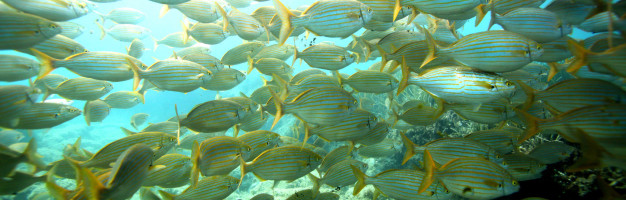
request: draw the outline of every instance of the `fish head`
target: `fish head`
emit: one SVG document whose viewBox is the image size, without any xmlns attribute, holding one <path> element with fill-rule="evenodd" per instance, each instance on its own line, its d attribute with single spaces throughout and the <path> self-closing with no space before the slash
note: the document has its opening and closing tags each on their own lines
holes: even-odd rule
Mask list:
<svg viewBox="0 0 626 200">
<path fill-rule="evenodd" d="M 362 21 L 362 24 L 365 24 L 369 22 L 373 18 L 374 14 L 374 13 L 373 9 L 365 4 L 361 3 L 360 6 L 360 17 Z"/>
<path fill-rule="evenodd" d="M 347 52 L 342 56 L 341 61 L 346 65 L 348 65 L 354 62 L 355 60 L 356 62 L 357 55 L 353 53 L 354 54 L 351 54 Z"/>
<path fill-rule="evenodd" d="M 504 158 L 498 153 L 493 149 L 491 147 L 488 152 L 487 158 L 488 160 L 493 162 L 499 164 L 504 167 L 506 166 L 506 163 L 504 162 Z"/>
<path fill-rule="evenodd" d="M 323 158 L 318 154 L 313 152 L 312 152 L 309 158 L 309 163 L 308 161 L 309 167 L 311 167 L 313 169 L 317 168 L 321 163 Z"/>
<path fill-rule="evenodd" d="M 103 90 L 106 91 L 108 93 L 110 91 L 114 89 L 114 87 L 112 83 L 108 82 L 104 82 L 103 85 L 105 89 Z"/>
<path fill-rule="evenodd" d="M 62 32 L 62 28 L 59 24 L 49 21 L 48 21 L 43 20 L 38 23 L 38 31 L 35 32 L 35 34 L 40 35 L 44 36 L 42 37 L 50 38 Z"/>
<path fill-rule="evenodd" d="M 248 107 L 241 106 L 241 107 L 236 110 L 236 117 L 239 119 L 237 120 L 242 120 L 250 113 L 254 111 Z"/>
<path fill-rule="evenodd" d="M 561 35 L 561 37 L 564 37 L 572 33 L 573 31 L 573 29 L 571 25 L 569 24 L 561 24 L 561 26 L 559 28 Z"/>
<path fill-rule="evenodd" d="M 201 74 L 199 74 L 199 78 L 201 79 L 202 85 L 205 85 L 210 84 L 211 79 L 212 81 L 213 76 L 212 72 L 205 68 L 204 67 Z"/>
<path fill-rule="evenodd" d="M 508 195 L 516 192 L 519 191 L 520 186 L 519 185 L 518 181 L 509 176 L 510 178 L 511 179 L 506 179 L 501 183 L 496 186 L 498 186 L 498 190 L 503 191 L 501 192 L 505 195 Z"/>
<path fill-rule="evenodd" d="M 246 78 L 245 74 L 242 72 L 238 70 L 236 71 L 239 71 L 235 74 L 235 78 L 238 83 L 239 83 L 243 82 Z"/>
<path fill-rule="evenodd" d="M 399 81 L 396 79 L 394 78 L 390 80 L 388 87 L 392 89 L 395 89 L 399 87 Z"/>
<path fill-rule="evenodd" d="M 88 52 L 87 51 L 82 45 L 77 45 L 73 47 L 74 48 L 70 50 L 72 55 L 84 52 Z"/>
<path fill-rule="evenodd" d="M 374 115 L 369 115 L 367 122 L 367 126 L 369 130 L 375 129 L 373 128 L 376 127 L 377 123 L 378 123 L 377 121 L 377 117 Z"/>
<path fill-rule="evenodd" d="M 509 99 L 513 96 L 515 95 L 516 87 L 514 83 L 504 78 L 498 78 L 492 86 L 491 91 L 494 92 L 498 93 L 500 97 Z"/>
<path fill-rule="evenodd" d="M 249 158 L 251 154 L 250 154 L 252 151 L 252 147 L 249 145 L 243 142 L 241 142 L 240 145 L 240 152 L 243 159 L 244 157 L 244 160 Z"/>
<path fill-rule="evenodd" d="M 77 0 L 73 0 L 72 2 L 71 0 L 69 6 L 74 13 L 75 16 L 81 16 L 85 15 L 90 11 L 86 2 Z"/>
<path fill-rule="evenodd" d="M 55 114 L 55 117 L 58 118 L 63 119 L 72 118 L 77 116 L 81 114 L 81 110 L 77 108 L 67 105 L 60 107 L 59 113 Z"/>
<path fill-rule="evenodd" d="M 544 50 L 543 46 L 540 44 L 534 41 L 530 41 L 530 39 L 529 38 L 528 48 L 526 51 L 526 53 L 527 55 L 531 62 L 532 61 L 538 59 L 543 54 Z"/>
<path fill-rule="evenodd" d="M 238 188 L 240 181 L 239 179 L 229 176 L 223 176 L 225 177 L 229 180 L 225 181 L 227 189 L 227 191 L 232 192 L 236 190 Z"/>
</svg>

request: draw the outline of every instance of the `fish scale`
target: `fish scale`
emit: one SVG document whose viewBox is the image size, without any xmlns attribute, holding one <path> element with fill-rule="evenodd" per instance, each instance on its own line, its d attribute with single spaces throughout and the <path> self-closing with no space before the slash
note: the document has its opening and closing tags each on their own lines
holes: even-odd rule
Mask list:
<svg viewBox="0 0 626 200">
<path fill-rule="evenodd" d="M 192 159 L 195 159 L 194 171 L 199 170 L 204 176 L 225 175 L 229 174 L 233 170 L 241 164 L 239 157 L 246 158 L 251 150 L 251 147 L 240 140 L 236 138 L 227 136 L 216 136 L 203 141 L 197 149 L 196 148 L 192 149 Z"/>
<path fill-rule="evenodd" d="M 234 102 L 226 100 L 212 100 L 198 105 L 191 110 L 187 116 L 187 117 L 181 120 L 181 126 L 185 126 L 192 130 L 200 132 L 215 132 L 225 130 L 233 126 L 243 119 L 247 113 L 242 106 Z"/>
<path fill-rule="evenodd" d="M 230 176 L 212 176 L 210 177 L 206 177 L 198 182 L 198 184 L 196 187 L 190 186 L 186 188 L 181 194 L 177 195 L 173 195 L 166 192 L 162 190 L 159 191 L 163 199 L 170 200 L 176 199 L 177 200 L 211 199 L 210 200 L 224 199 L 232 193 L 238 188 L 239 180 L 234 177 Z"/>
<path fill-rule="evenodd" d="M 258 130 L 252 131 L 237 137 L 239 139 L 243 142 L 251 146 L 252 150 L 247 157 L 243 157 L 245 161 L 251 161 L 259 155 L 266 150 L 276 147 L 280 141 L 280 135 L 274 132 L 263 130 Z"/>
<path fill-rule="evenodd" d="M 442 165 L 457 158 L 470 157 L 478 157 L 487 159 L 501 165 L 505 165 L 500 155 L 493 149 L 481 143 L 469 139 L 461 138 L 445 138 L 432 141 L 422 146 L 417 146 L 402 134 L 404 143 L 408 150 L 405 153 L 403 164 L 407 162 L 412 157 L 415 152 L 429 151 L 435 162 Z"/>
<path fill-rule="evenodd" d="M 77 108 L 70 106 L 61 104 L 47 103 L 35 103 L 23 111 L 19 115 L 19 123 L 15 126 L 10 128 L 21 129 L 36 129 L 49 128 L 53 127 L 70 120 L 76 117 L 81 114 L 81 111 Z"/>
<path fill-rule="evenodd" d="M 57 68 L 65 68 L 81 76 L 101 80 L 113 81 L 116 82 L 128 80 L 133 78 L 132 64 L 133 64 L 143 69 L 145 66 L 142 62 L 135 58 L 122 53 L 103 51 L 95 51 L 93 52 L 85 52 L 73 55 L 62 60 L 53 59 L 46 55 L 39 54 L 38 57 L 45 68 L 43 72 L 40 72 L 40 76 L 44 75 Z"/>
<path fill-rule="evenodd" d="M 56 59 L 64 59 L 75 54 L 76 54 L 88 51 L 81 44 L 65 36 L 61 35 L 56 35 L 49 39 L 37 44 L 31 47 L 47 55 Z M 31 50 L 27 49 L 20 49 L 20 51 L 34 55 L 38 55 Z"/>
<path fill-rule="evenodd" d="M 308 149 L 297 146 L 286 146 L 282 147 L 279 147 L 267 150 L 257 157 L 251 163 L 243 165 L 244 171 L 243 169 L 244 174 L 250 172 L 254 173 L 259 178 L 265 180 L 276 180 L 274 181 L 286 180 L 291 181 L 299 178 L 313 171 L 320 164 L 321 158 L 318 154 Z"/>
<path fill-rule="evenodd" d="M 98 80 L 82 77 L 70 79 L 63 82 L 55 88 L 48 87 L 47 93 L 43 95 L 45 100 L 51 94 L 58 94 L 58 95 L 68 99 L 79 100 L 84 100 L 89 101 L 98 99 L 106 94 L 112 90 L 113 86 L 110 82 Z"/>
<path fill-rule="evenodd" d="M 521 34 L 540 43 L 550 42 L 561 38 L 564 36 L 569 35 L 572 31 L 572 27 L 567 24 L 563 24 L 556 14 L 546 10 L 538 8 L 518 8 L 508 12 L 502 16 L 493 16 L 493 20 L 490 25 L 492 25 L 494 22 L 502 26 L 505 30 Z"/>
<path fill-rule="evenodd" d="M 356 107 L 357 100 L 355 98 L 344 90 L 336 87 L 321 87 L 307 90 L 291 101 L 282 105 L 277 102 L 277 107 L 284 107 L 284 113 L 292 113 L 300 118 L 305 122 L 320 125 L 330 125 L 334 124 L 338 121 L 343 120 L 349 116 Z M 274 124 L 279 120 L 282 113 L 278 112 L 275 118 Z"/>
<path fill-rule="evenodd" d="M 429 187 L 426 192 L 421 193 L 417 190 L 424 176 L 424 172 L 416 170 L 404 169 L 393 169 L 384 171 L 374 176 L 370 177 L 367 176 L 357 168 L 353 167 L 354 174 L 357 176 L 357 182 L 354 189 L 353 194 L 358 194 L 365 185 L 372 185 L 382 193 L 392 198 L 405 200 L 414 199 L 450 199 L 453 195 L 445 189 L 442 185 L 438 184 Z"/>
<path fill-rule="evenodd" d="M 16 49 L 27 48 L 46 40 L 62 32 L 62 28 L 58 24 L 43 18 L 34 15 L 14 13 L 3 13 L 0 17 L 0 45 L 0 49 Z"/>
<path fill-rule="evenodd" d="M 147 145 L 151 148 L 155 150 L 155 158 L 158 158 L 165 154 L 176 142 L 176 137 L 169 135 L 165 133 L 157 132 L 143 132 L 124 137 L 114 141 L 106 145 L 93 155 L 93 157 L 87 161 L 80 164 L 84 167 L 91 167 L 108 168 L 110 163 L 115 161 L 119 155 L 121 155 L 123 151 L 136 144 L 141 143 Z"/>
</svg>

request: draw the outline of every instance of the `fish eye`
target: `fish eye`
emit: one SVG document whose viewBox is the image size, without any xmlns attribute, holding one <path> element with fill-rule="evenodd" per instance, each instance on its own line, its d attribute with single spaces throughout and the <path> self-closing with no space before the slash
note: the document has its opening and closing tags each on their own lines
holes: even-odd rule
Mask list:
<svg viewBox="0 0 626 200">
<path fill-rule="evenodd" d="M 513 186 L 518 185 L 518 182 L 514 180 L 510 183 L 512 183 L 512 185 L 515 185 Z"/>
<path fill-rule="evenodd" d="M 506 86 L 513 86 L 514 85 L 511 81 L 507 81 L 505 82 Z"/>
<path fill-rule="evenodd" d="M 502 184 L 498 184 L 497 186 L 498 188 L 502 188 L 504 186 Z"/>
<path fill-rule="evenodd" d="M 59 113 L 55 113 L 54 116 L 54 118 L 57 118 L 61 115 Z"/>
</svg>

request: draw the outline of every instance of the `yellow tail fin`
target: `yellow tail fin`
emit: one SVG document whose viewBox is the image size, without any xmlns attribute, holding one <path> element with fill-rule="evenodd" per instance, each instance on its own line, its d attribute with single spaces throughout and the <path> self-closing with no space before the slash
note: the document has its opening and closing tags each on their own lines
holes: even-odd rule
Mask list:
<svg viewBox="0 0 626 200">
<path fill-rule="evenodd" d="M 280 31 L 278 44 L 282 46 L 293 31 L 294 29 L 292 26 L 291 21 L 291 17 L 297 16 L 291 12 L 283 3 L 278 0 L 273 0 L 276 11 L 277 9 L 277 14 L 280 19 L 281 19 L 282 25 Z"/>
</svg>

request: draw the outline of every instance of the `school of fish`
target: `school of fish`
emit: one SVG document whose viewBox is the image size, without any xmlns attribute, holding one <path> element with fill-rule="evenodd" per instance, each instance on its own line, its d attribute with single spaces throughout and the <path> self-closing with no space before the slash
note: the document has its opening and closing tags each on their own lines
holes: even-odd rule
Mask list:
<svg viewBox="0 0 626 200">
<path fill-rule="evenodd" d="M 10 198 L 34 184 L 43 183 L 48 191 L 37 195 L 37 199 L 158 199 L 227 199 L 249 180 L 244 177 L 251 173 L 260 181 L 273 180 L 272 190 L 287 187 L 299 178 L 307 179 L 310 188 L 298 191 L 291 189 L 289 197 L 279 197 L 274 194 L 248 191 L 253 200 L 283 199 L 320 200 L 344 199 L 336 191 L 347 190 L 357 199 L 387 198 L 401 200 L 426 199 L 494 199 L 519 193 L 525 181 L 539 179 L 548 166 L 563 162 L 579 151 L 567 172 L 608 168 L 626 169 L 626 1 L 596 0 L 320 0 L 290 8 L 296 0 L 145 0 L 145 4 L 163 5 L 158 17 L 168 18 L 167 12 L 182 12 L 181 29 L 157 40 L 142 22 L 149 17 L 140 8 L 120 7 L 110 10 L 99 9 L 98 5 L 132 0 L 0 0 L 0 115 L 0 197 Z M 120 132 L 126 136 L 104 145 L 95 153 L 81 147 L 81 135 L 76 135 L 76 143 L 57 145 L 64 155 L 50 163 L 44 162 L 36 147 L 39 140 L 31 131 L 56 127 L 82 115 L 87 126 L 105 122 L 113 109 L 130 109 L 141 104 L 151 104 L 144 94 L 149 91 L 170 91 L 182 96 L 199 89 L 218 92 L 216 97 L 185 111 L 172 103 L 174 110 L 167 121 L 149 123 L 156 113 L 134 113 Z M 128 47 L 119 51 L 92 51 L 98 48 L 74 41 L 86 32 L 84 26 L 72 20 L 95 14 L 100 39 L 110 37 Z M 441 127 L 441 121 L 455 115 L 482 128 L 461 132 Z M 220 95 L 255 77 L 259 76 L 265 83 L 227 98 Z M 160 46 L 171 48 L 171 57 L 156 57 L 151 64 L 141 57 Z M 376 160 L 395 158 L 396 168 L 381 169 L 371 166 Z M 488 22 L 488 28 L 464 35 L 460 32 Z M 435 127 L 436 133 L 417 132 L 415 127 Z M 227 39 L 239 37 L 243 42 L 237 45 L 221 43 Z M 74 74 L 70 78 L 55 73 L 60 67 Z M 76 186 L 69 189 L 58 181 L 69 178 Z M 225 55 L 215 55 L 210 48 L 225 48 Z M 84 108 L 72 107 L 73 101 L 84 101 Z M 257 8 L 250 14 L 239 10 L 248 7 Z M 589 37 L 580 38 L 574 32 L 580 32 Z M 324 39 L 349 43 L 339 45 Z M 152 37 L 154 45 L 143 43 Z M 369 68 L 361 63 L 373 63 Z"/>
</svg>

